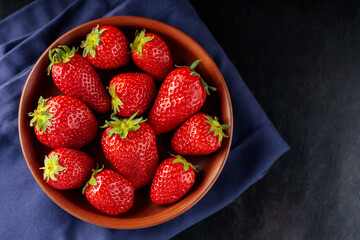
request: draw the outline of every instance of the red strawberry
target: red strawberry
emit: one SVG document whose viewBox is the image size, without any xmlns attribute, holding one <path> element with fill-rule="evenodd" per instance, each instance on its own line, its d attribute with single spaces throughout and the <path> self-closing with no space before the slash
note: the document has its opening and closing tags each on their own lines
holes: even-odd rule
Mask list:
<svg viewBox="0 0 360 240">
<path fill-rule="evenodd" d="M 127 211 L 132 207 L 134 200 L 134 188 L 130 181 L 121 175 L 111 170 L 100 168 L 102 169 L 97 168 L 93 170 L 93 173 L 90 179 L 83 189 L 83 192 L 90 204 L 99 210 L 110 215 L 117 215 L 123 213 Z"/>
<path fill-rule="evenodd" d="M 40 168 L 44 170 L 43 176 L 47 183 L 54 188 L 61 190 L 73 189 L 78 188 L 82 188 L 86 183 L 91 175 L 91 171 L 94 167 L 94 162 L 92 158 L 85 153 L 80 151 L 68 148 L 59 148 L 50 152 L 45 158 L 44 163 L 44 167 Z"/>
<path fill-rule="evenodd" d="M 142 73 L 124 73 L 116 76 L 112 79 L 109 85 L 109 91 L 112 98 L 112 108 L 115 114 L 126 117 L 130 117 L 137 112 L 139 116 L 148 109 L 149 109 L 154 100 L 156 93 L 156 89 L 154 79 L 150 75 Z"/>
<path fill-rule="evenodd" d="M 134 115 L 127 119 L 120 120 L 113 115 L 111 117 L 113 121 L 107 121 L 103 127 L 107 127 L 102 136 L 101 143 L 106 158 L 120 174 L 130 180 L 136 189 L 140 188 L 148 184 L 154 176 L 156 168 L 158 164 L 158 153 L 156 143 L 156 137 L 154 132 L 150 125 L 148 124 L 141 118 L 134 119 L 136 112 Z"/>
<path fill-rule="evenodd" d="M 69 147 L 78 149 L 86 145 L 96 136 L 98 128 L 97 120 L 87 105 L 80 100 L 76 98 L 68 96 L 58 96 L 47 99 L 39 98 L 37 110 L 29 114 L 32 118 L 29 125 L 34 127 L 35 133 L 39 141 L 43 144 L 51 148 Z"/>
<path fill-rule="evenodd" d="M 168 47 L 164 41 L 160 37 L 153 33 L 146 33 L 145 29 L 136 35 L 134 42 L 130 44 L 130 46 L 132 53 L 132 58 L 134 62 L 140 69 L 149 74 L 159 81 L 163 81 L 167 75 L 173 68 L 173 63 L 170 51 Z"/>
<path fill-rule="evenodd" d="M 192 164 L 188 162 L 183 158 L 178 155 L 177 156 L 164 160 L 158 167 L 154 178 L 151 185 L 150 194 L 151 201 L 157 204 L 161 205 L 174 203 L 184 196 L 191 188 L 195 181 L 195 174 L 196 168 Z"/>
<path fill-rule="evenodd" d="M 101 113 L 107 112 L 110 108 L 110 99 L 107 93 L 104 85 L 96 72 L 87 60 L 80 55 L 76 53 L 77 49 L 73 48 L 71 49 L 66 46 L 58 46 L 60 47 L 49 51 L 49 57 L 51 62 L 48 68 L 48 74 L 51 70 L 53 80 L 55 84 L 64 94 L 78 98 L 85 102 L 88 106 Z"/>
<path fill-rule="evenodd" d="M 201 78 L 199 74 L 194 71 L 200 60 L 196 60 L 190 67 L 180 67 L 170 72 L 161 86 L 153 106 L 150 111 L 148 119 L 149 124 L 152 126 L 156 134 L 168 132 L 174 129 L 189 117 L 201 109 L 209 92 L 208 90 L 216 90 L 215 88 L 207 85 L 205 81 Z"/>
<path fill-rule="evenodd" d="M 225 124 L 220 124 L 217 117 L 213 118 L 210 115 L 202 113 L 197 113 L 185 121 L 177 130 L 173 136 L 171 140 L 171 145 L 173 150 L 177 153 L 183 155 L 206 155 L 211 153 L 219 149 L 222 143 L 222 139 L 228 137 L 223 131 L 229 128 L 229 126 Z"/>
<path fill-rule="evenodd" d="M 111 69 L 118 68 L 124 66 L 128 63 L 130 59 L 129 54 L 129 43 L 125 35 L 120 30 L 115 27 L 111 26 L 103 26 L 99 28 L 99 25 L 98 25 L 87 35 L 86 40 L 81 43 L 81 48 L 84 48 L 83 55 L 93 66 L 98 68 L 105 69 Z"/>
</svg>

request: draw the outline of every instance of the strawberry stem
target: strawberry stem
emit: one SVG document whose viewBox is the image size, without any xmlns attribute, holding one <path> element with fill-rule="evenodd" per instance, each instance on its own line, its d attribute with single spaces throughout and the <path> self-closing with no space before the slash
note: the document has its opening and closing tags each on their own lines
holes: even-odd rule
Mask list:
<svg viewBox="0 0 360 240">
<path fill-rule="evenodd" d="M 103 167 L 99 169 L 99 165 L 97 164 L 96 163 L 96 168 L 91 170 L 93 171 L 93 172 L 90 178 L 82 190 L 82 194 L 84 194 L 86 189 L 87 188 L 89 184 L 93 186 L 97 186 L 97 183 L 95 179 L 95 176 L 99 173 L 104 169 L 104 165 L 101 166 Z"/>
<path fill-rule="evenodd" d="M 209 116 L 203 115 L 207 120 L 204 121 L 212 126 L 211 127 L 208 133 L 214 132 L 214 136 L 219 136 L 218 141 L 219 146 L 224 138 L 228 138 L 228 136 L 222 131 L 225 130 L 226 130 L 230 128 L 230 126 L 226 124 L 220 124 L 217 117 L 216 116 L 213 118 Z"/>
<path fill-rule="evenodd" d="M 146 30 L 144 28 L 139 34 L 137 30 L 135 34 L 136 36 L 133 43 L 130 43 L 131 52 L 132 52 L 136 49 L 140 57 L 142 53 L 142 47 L 143 47 L 145 43 L 150 41 L 154 38 L 153 36 L 149 37 L 145 37 Z"/>
<path fill-rule="evenodd" d="M 139 124 L 144 122 L 148 120 L 141 117 L 139 118 L 135 118 L 138 112 L 134 113 L 130 118 L 124 119 L 120 119 L 116 117 L 114 113 L 110 116 L 113 121 L 105 121 L 105 124 L 100 128 L 112 127 L 108 134 L 108 138 L 112 136 L 114 134 L 121 135 L 119 136 L 123 139 L 127 137 L 129 131 L 136 131 L 140 128 Z"/>
<path fill-rule="evenodd" d="M 30 126 L 32 127 L 35 125 L 36 130 L 39 131 L 40 129 L 45 133 L 47 125 L 48 126 L 52 126 L 52 124 L 50 120 L 53 116 L 54 115 L 47 112 L 46 112 L 50 107 L 50 105 L 45 105 L 45 103 L 51 98 L 45 99 L 41 96 L 40 97 L 38 101 L 38 105 L 37 109 L 33 112 L 28 113 L 29 116 L 33 118 L 30 121 Z"/>
<path fill-rule="evenodd" d="M 53 65 L 60 63 L 65 63 L 70 61 L 70 60 L 74 55 L 77 51 L 78 49 L 74 47 L 71 50 L 68 46 L 62 45 L 61 45 L 56 48 L 49 51 L 49 55 L 50 63 L 47 69 L 47 74 L 49 75 L 51 71 Z"/>
<path fill-rule="evenodd" d="M 57 181 L 57 178 L 54 176 L 59 174 L 59 172 L 65 170 L 66 168 L 59 165 L 59 161 L 58 154 L 55 154 L 54 152 L 50 154 L 49 159 L 46 155 L 45 158 L 44 163 L 44 167 L 39 168 L 44 170 L 43 177 L 43 178 L 47 183 L 49 180 L 49 178 L 54 181 Z"/>
</svg>

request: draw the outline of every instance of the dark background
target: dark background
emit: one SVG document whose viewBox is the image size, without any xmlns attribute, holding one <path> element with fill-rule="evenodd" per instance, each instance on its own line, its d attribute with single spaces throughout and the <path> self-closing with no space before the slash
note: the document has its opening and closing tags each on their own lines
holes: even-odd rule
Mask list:
<svg viewBox="0 0 360 240">
<path fill-rule="evenodd" d="M 237 199 L 222 210 L 174 237 L 175 240 L 188 239 L 354 239 L 360 239 L 360 165 L 359 138 L 360 96 L 360 1 L 329 1 L 325 2 L 315 1 L 219 1 L 193 0 L 192 3 L 199 15 L 233 62 L 250 89 L 280 133 L 292 148 L 275 163 L 264 178 L 252 186 Z M 14 1 L 0 0 L 0 20 L 32 1 L 28 0 Z"/>
</svg>

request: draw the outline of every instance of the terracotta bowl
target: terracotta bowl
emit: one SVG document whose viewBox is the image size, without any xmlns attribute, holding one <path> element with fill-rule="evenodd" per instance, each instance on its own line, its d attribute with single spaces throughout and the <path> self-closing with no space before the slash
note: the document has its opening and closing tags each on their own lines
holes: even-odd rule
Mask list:
<svg viewBox="0 0 360 240">
<path fill-rule="evenodd" d="M 150 185 L 136 191 L 134 205 L 131 210 L 126 213 L 115 216 L 109 216 L 99 211 L 90 205 L 80 190 L 59 191 L 52 188 L 42 180 L 42 172 L 39 168 L 43 166 L 44 156 L 52 150 L 42 145 L 37 139 L 33 129 L 29 125 L 30 118 L 27 114 L 36 108 L 39 96 L 48 97 L 62 94 L 53 83 L 51 77 L 46 74 L 46 69 L 49 63 L 48 51 L 60 45 L 78 46 L 95 25 L 112 25 L 121 29 L 132 43 L 136 30 L 145 29 L 149 32 L 154 32 L 164 39 L 169 47 L 176 65 L 189 65 L 198 58 L 202 60 L 196 69 L 207 82 L 208 84 L 217 88 L 217 92 L 213 93 L 208 97 L 201 111 L 218 116 L 221 122 L 233 126 L 232 106 L 228 90 L 222 75 L 214 62 L 205 50 L 189 36 L 177 29 L 164 23 L 150 19 L 130 16 L 117 16 L 92 21 L 75 28 L 65 34 L 55 41 L 41 56 L 36 63 L 27 80 L 22 93 L 19 109 L 19 136 L 24 157 L 31 172 L 38 184 L 49 197 L 58 205 L 72 215 L 87 222 L 104 227 L 119 229 L 135 229 L 148 227 L 160 224 L 170 220 L 183 213 L 193 206 L 209 191 L 224 167 L 230 148 L 232 136 L 232 128 L 226 131 L 230 138 L 225 138 L 219 151 L 207 156 L 191 157 L 184 157 L 194 164 L 199 166 L 195 184 L 188 194 L 175 204 L 164 206 L 159 206 L 152 203 L 149 197 Z M 100 137 L 104 129 L 100 129 L 97 136 L 89 145 L 82 149 L 98 162 L 106 167 L 111 168 L 105 159 L 100 144 Z M 160 161 L 169 157 L 170 141 L 173 132 L 157 136 Z M 133 63 L 118 70 L 97 70 L 104 83 L 108 85 L 112 77 L 122 72 L 139 71 Z M 105 119 L 109 119 L 110 113 L 101 115 L 95 114 L 101 126 Z"/>
</svg>

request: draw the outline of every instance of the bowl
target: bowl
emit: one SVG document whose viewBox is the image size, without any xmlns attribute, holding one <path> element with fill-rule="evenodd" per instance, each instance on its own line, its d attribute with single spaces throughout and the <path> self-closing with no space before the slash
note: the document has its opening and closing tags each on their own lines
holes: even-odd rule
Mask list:
<svg viewBox="0 0 360 240">
<path fill-rule="evenodd" d="M 212 59 L 200 45 L 190 37 L 181 31 L 167 24 L 151 19 L 132 16 L 116 16 L 96 20 L 86 23 L 71 30 L 63 35 L 50 45 L 48 49 L 42 54 L 34 66 L 28 77 L 23 90 L 20 102 L 18 123 L 21 148 L 28 167 L 39 186 L 57 205 L 72 215 L 87 222 L 104 227 L 118 229 L 138 229 L 157 225 L 173 219 L 191 208 L 206 194 L 213 185 L 224 167 L 230 149 L 232 137 L 232 128 L 226 131 L 230 138 L 225 138 L 220 149 L 214 153 L 206 156 L 190 157 L 184 157 L 199 167 L 195 183 L 191 190 L 179 201 L 170 205 L 160 206 L 152 203 L 149 196 L 150 185 L 135 191 L 135 198 L 133 207 L 126 213 L 115 216 L 111 216 L 99 211 L 89 204 L 85 196 L 81 194 L 81 189 L 61 191 L 54 189 L 43 181 L 43 173 L 39 168 L 43 166 L 44 156 L 48 154 L 51 150 L 40 143 L 37 139 L 33 129 L 29 125 L 30 118 L 27 114 L 35 109 L 40 96 L 47 98 L 51 96 L 62 95 L 46 72 L 46 68 L 49 64 L 48 51 L 60 45 L 77 46 L 96 25 L 110 25 L 115 26 L 122 30 L 131 43 L 135 36 L 135 31 L 145 29 L 149 32 L 153 32 L 159 35 L 168 45 L 175 65 L 188 66 L 197 59 L 202 59 L 196 69 L 209 85 L 216 87 L 217 91 L 208 96 L 203 107 L 200 111 L 218 116 L 221 122 L 233 126 L 232 106 L 227 86 L 221 73 Z M 111 169 L 110 165 L 105 159 L 101 148 L 100 141 L 103 129 L 99 129 L 97 136 L 92 142 L 82 149 L 100 163 Z M 174 131 L 156 136 L 160 161 L 170 157 L 170 140 Z M 122 72 L 139 71 L 133 63 L 123 68 L 114 70 L 102 70 L 96 69 L 105 85 L 108 85 L 112 77 Z M 95 114 L 101 126 L 110 116 L 110 112 L 106 114 Z"/>
</svg>

